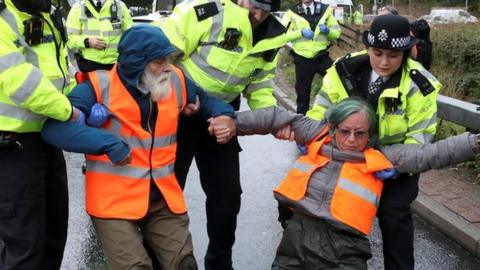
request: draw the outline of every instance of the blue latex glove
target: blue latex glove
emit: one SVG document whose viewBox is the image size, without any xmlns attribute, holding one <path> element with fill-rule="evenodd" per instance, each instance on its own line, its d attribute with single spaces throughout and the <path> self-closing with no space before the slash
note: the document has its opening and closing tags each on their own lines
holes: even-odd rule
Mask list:
<svg viewBox="0 0 480 270">
<path fill-rule="evenodd" d="M 330 31 L 330 30 L 326 25 L 322 24 L 320 25 L 319 26 L 320 32 L 324 34 L 328 34 Z"/>
<path fill-rule="evenodd" d="M 85 124 L 85 115 L 82 111 L 75 107 L 73 107 L 73 110 L 75 110 L 77 114 L 77 117 L 75 121 L 73 121 L 74 123 L 79 124 L 83 124 L 81 125 Z"/>
<path fill-rule="evenodd" d="M 307 28 L 303 28 L 301 31 L 302 37 L 306 38 L 307 39 L 313 39 L 314 33 L 311 29 Z"/>
<path fill-rule="evenodd" d="M 375 172 L 375 177 L 383 181 L 390 179 L 394 179 L 398 177 L 399 176 L 399 172 L 394 168 L 389 168 L 391 169 L 387 169 L 380 171 Z"/>
<path fill-rule="evenodd" d="M 306 145 L 302 144 L 297 144 L 297 148 L 299 151 L 301 155 L 306 155 L 308 152 L 308 147 Z"/>
<path fill-rule="evenodd" d="M 108 114 L 107 109 L 102 105 L 103 104 L 95 103 L 91 108 L 90 114 L 86 122 L 89 126 L 96 127 L 100 127 L 104 125 L 108 118 Z"/>
</svg>

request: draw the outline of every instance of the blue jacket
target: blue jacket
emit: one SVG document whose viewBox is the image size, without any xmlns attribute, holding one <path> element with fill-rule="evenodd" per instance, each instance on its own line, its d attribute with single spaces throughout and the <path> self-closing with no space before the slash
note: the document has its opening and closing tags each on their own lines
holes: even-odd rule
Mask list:
<svg viewBox="0 0 480 270">
<path fill-rule="evenodd" d="M 130 28 L 122 37 L 119 44 L 118 71 L 120 78 L 133 98 L 137 103 L 141 111 L 141 126 L 147 131 L 149 110 L 153 110 L 154 117 L 150 117 L 150 126 L 155 127 L 157 117 L 163 117 L 158 114 L 156 102 L 150 109 L 150 97 L 144 95 L 136 88 L 137 82 L 148 63 L 155 59 L 164 57 L 170 54 L 175 50 L 163 33 L 159 28 L 146 25 L 140 25 Z M 124 159 L 130 151 L 129 147 L 119 138 L 103 130 L 77 123 L 67 122 L 61 122 L 50 118 L 45 124 L 42 132 L 42 136 L 46 142 L 67 151 L 90 154 L 107 154 L 112 162 L 118 162 Z M 206 118 L 213 116 L 225 115 L 235 117 L 233 107 L 215 98 L 209 96 L 200 88 L 187 78 L 186 82 L 188 99 L 187 103 L 195 103 L 197 95 L 200 101 L 200 114 Z M 92 84 L 88 82 L 76 86 L 68 97 L 72 104 L 84 113 L 88 119 L 91 107 L 97 102 L 95 93 Z"/>
</svg>

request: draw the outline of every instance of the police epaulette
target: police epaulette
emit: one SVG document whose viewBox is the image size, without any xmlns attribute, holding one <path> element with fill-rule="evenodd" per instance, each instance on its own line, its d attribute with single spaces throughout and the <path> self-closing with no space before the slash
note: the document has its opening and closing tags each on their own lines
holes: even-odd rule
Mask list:
<svg viewBox="0 0 480 270">
<path fill-rule="evenodd" d="M 412 69 L 409 74 L 411 78 L 419 88 L 424 97 L 425 96 L 426 96 L 435 90 L 434 86 L 431 83 L 423 74 L 416 69 Z"/>
<path fill-rule="evenodd" d="M 199 5 L 194 7 L 197 17 L 198 21 L 201 21 L 213 16 L 219 13 L 219 11 L 215 2 L 210 2 L 205 4 Z"/>
<path fill-rule="evenodd" d="M 337 59 L 336 58 L 335 64 L 343 62 L 351 58 L 351 54 L 349 53 L 345 55 Z"/>
</svg>

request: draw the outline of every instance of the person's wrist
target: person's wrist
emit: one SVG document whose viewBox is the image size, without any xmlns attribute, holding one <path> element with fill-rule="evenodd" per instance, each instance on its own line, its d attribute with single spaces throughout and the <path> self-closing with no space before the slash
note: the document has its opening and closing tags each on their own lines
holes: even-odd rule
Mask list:
<svg viewBox="0 0 480 270">
<path fill-rule="evenodd" d="M 84 44 L 85 48 L 90 48 L 89 39 L 87 38 L 84 39 Z"/>
</svg>

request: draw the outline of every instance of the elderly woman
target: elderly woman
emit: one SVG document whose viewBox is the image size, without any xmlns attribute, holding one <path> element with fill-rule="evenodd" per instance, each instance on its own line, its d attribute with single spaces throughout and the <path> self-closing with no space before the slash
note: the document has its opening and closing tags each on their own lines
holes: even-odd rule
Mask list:
<svg viewBox="0 0 480 270">
<path fill-rule="evenodd" d="M 410 24 L 406 18 L 396 15 L 383 15 L 375 18 L 372 23 L 369 30 L 364 32 L 363 41 L 367 48 L 365 51 L 349 54 L 337 60 L 324 77 L 322 88 L 317 95 L 312 109 L 307 112 L 307 116 L 317 120 L 324 119 L 324 113 L 329 107 L 350 96 L 360 97 L 366 100 L 374 109 L 378 117 L 379 125 L 378 129 L 379 139 L 382 145 L 388 145 L 397 143 L 414 144 L 422 144 L 431 142 L 436 131 L 437 94 L 441 87 L 441 83 L 419 63 L 411 59 L 409 55 L 412 48 L 419 40 L 410 35 Z M 385 183 L 383 194 L 378 211 L 379 224 L 382 232 L 385 269 L 414 269 L 413 238 L 413 224 L 411 214 L 410 204 L 416 197 L 418 193 L 418 174 L 402 174 L 398 176 L 406 181 L 392 181 Z"/>
<path fill-rule="evenodd" d="M 275 199 L 294 210 L 293 218 L 289 220 L 271 269 L 367 269 L 367 261 L 371 256 L 370 246 L 367 237 L 371 229 L 383 188 L 383 179 L 393 175 L 394 171 L 416 173 L 473 159 L 479 151 L 479 136 L 468 133 L 431 144 L 415 145 L 398 144 L 382 147 L 383 154 L 373 148 L 377 141 L 377 117 L 369 105 L 360 99 L 350 98 L 339 103 L 328 111 L 326 121 L 318 121 L 274 107 L 237 114 L 237 134 L 242 135 L 275 133 L 287 125 L 291 125 L 297 142 L 308 145 L 308 153 L 299 157 L 286 177 L 274 191 Z M 226 136 L 229 132 L 220 128 L 213 123 L 211 130 L 216 128 L 218 137 Z M 388 181 L 402 181 L 396 179 Z"/>
</svg>

